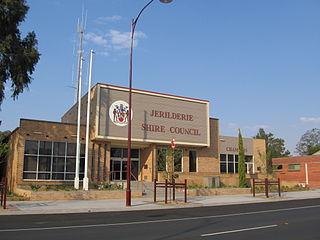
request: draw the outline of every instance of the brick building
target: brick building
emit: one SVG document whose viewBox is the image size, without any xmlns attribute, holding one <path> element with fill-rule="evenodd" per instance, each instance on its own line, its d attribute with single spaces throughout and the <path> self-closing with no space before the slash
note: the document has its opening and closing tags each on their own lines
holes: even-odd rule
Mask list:
<svg viewBox="0 0 320 240">
<path fill-rule="evenodd" d="M 174 169 L 179 180 L 188 179 L 191 184 L 206 185 L 208 178 L 219 177 L 222 183 L 226 185 L 238 185 L 238 141 L 236 137 L 229 137 L 219 136 L 219 120 L 209 116 L 209 102 L 204 100 L 183 97 L 139 90 L 133 90 L 132 127 L 132 143 L 131 160 L 132 180 L 150 182 L 155 178 L 161 179 L 164 168 L 160 166 L 160 161 L 173 138 L 175 138 L 176 151 L 181 152 L 174 160 Z M 61 117 L 61 122 L 52 122 L 36 120 L 20 119 L 20 125 L 10 136 L 11 151 L 7 163 L 7 173 L 11 190 L 18 188 L 25 188 L 32 184 L 54 185 L 61 184 L 73 184 L 75 176 L 77 103 Z M 127 159 L 127 123 L 128 105 L 125 101 L 128 97 L 128 89 L 104 84 L 97 84 L 91 90 L 90 134 L 88 168 L 88 175 L 90 184 L 111 182 L 124 183 L 127 177 L 126 169 Z M 265 140 L 244 138 L 247 174 L 261 172 L 265 164 L 260 157 L 265 151 Z M 80 180 L 83 179 L 84 171 L 85 125 L 81 125 Z M 87 95 L 82 98 L 81 123 L 85 124 L 86 117 Z"/>
<path fill-rule="evenodd" d="M 311 155 L 309 156 L 300 156 L 292 157 L 276 158 L 272 159 L 273 168 L 276 175 L 283 183 L 283 185 L 293 185 L 297 184 L 306 185 L 312 187 L 320 187 L 320 155 Z"/>
</svg>

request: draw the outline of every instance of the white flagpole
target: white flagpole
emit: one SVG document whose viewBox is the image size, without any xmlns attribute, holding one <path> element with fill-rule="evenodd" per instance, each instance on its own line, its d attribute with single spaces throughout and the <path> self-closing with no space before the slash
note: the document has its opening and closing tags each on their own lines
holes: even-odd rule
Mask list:
<svg viewBox="0 0 320 240">
<path fill-rule="evenodd" d="M 90 65 L 89 70 L 88 87 L 88 91 L 87 110 L 86 129 L 86 140 L 85 159 L 84 175 L 83 184 L 83 190 L 88 191 L 89 180 L 88 177 L 88 164 L 89 146 L 89 138 L 90 120 L 90 111 L 91 93 L 92 74 L 92 65 L 93 55 L 94 51 L 92 49 L 90 52 Z"/>
</svg>

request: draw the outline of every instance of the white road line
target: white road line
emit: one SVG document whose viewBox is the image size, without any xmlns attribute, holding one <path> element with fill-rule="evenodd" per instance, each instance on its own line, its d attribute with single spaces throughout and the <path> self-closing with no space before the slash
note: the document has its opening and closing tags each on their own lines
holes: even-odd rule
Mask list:
<svg viewBox="0 0 320 240">
<path fill-rule="evenodd" d="M 199 235 L 202 237 L 205 237 L 210 236 L 226 234 L 240 232 L 256 230 L 264 229 L 269 228 L 277 227 L 279 225 L 266 225 L 268 226 L 264 226 L 248 228 L 243 229 L 233 230 L 221 232 L 211 233 Z"/>
<path fill-rule="evenodd" d="M 320 205 L 312 205 L 314 206 L 309 206 L 290 208 L 279 209 L 269 210 L 250 212 L 220 215 L 207 216 L 199 217 L 179 218 L 173 219 L 155 220 L 147 221 L 125 222 L 121 223 L 99 224 L 85 225 L 61 226 L 54 227 L 32 228 L 9 229 L 1 229 L 0 232 L 10 232 L 31 231 L 56 230 L 63 229 L 87 228 L 96 227 L 120 226 L 129 225 L 147 224 L 152 223 L 161 223 L 170 222 L 187 221 L 194 220 L 209 219 L 227 217 L 258 214 L 263 213 L 268 213 L 286 211 L 299 210 L 303 209 L 318 208 L 320 207 Z"/>
</svg>

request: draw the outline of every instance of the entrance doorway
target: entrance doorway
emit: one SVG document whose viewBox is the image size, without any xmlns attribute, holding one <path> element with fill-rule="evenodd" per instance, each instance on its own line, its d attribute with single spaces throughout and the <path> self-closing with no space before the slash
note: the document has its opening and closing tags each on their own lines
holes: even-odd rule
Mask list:
<svg viewBox="0 0 320 240">
<path fill-rule="evenodd" d="M 111 148 L 110 164 L 111 176 L 111 181 L 125 181 L 127 178 L 127 149 L 125 148 Z M 136 181 L 138 181 L 140 156 L 140 152 L 139 149 L 131 149 L 131 180 Z"/>
</svg>

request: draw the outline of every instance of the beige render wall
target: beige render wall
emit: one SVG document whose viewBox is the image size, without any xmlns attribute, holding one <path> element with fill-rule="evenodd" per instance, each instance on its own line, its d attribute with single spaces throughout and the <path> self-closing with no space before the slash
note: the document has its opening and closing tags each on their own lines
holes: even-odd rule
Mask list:
<svg viewBox="0 0 320 240">
<path fill-rule="evenodd" d="M 265 140 L 261 139 L 253 139 L 253 152 L 255 168 L 255 172 L 263 174 L 266 174 L 266 147 Z M 262 170 L 258 171 L 259 167 Z"/>
<path fill-rule="evenodd" d="M 220 120 L 211 118 L 210 121 L 210 147 L 206 148 L 202 148 L 197 151 L 198 157 L 198 171 L 196 172 L 203 173 L 212 173 L 216 174 L 220 172 L 219 153 L 219 121 Z"/>
</svg>

